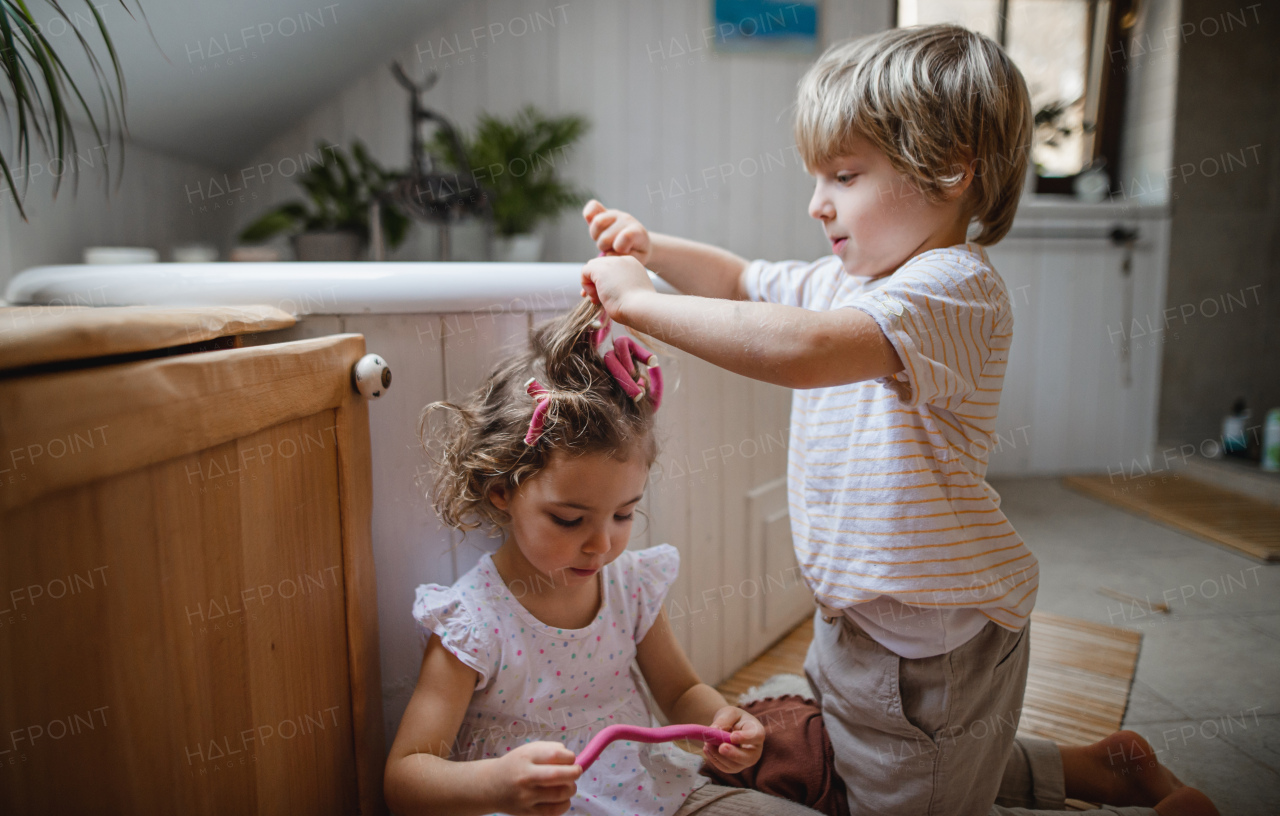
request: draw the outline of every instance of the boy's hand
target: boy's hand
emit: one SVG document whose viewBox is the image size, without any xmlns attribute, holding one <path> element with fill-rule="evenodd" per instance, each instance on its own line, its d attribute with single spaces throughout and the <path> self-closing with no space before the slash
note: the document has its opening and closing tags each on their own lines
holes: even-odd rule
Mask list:
<svg viewBox="0 0 1280 816">
<path fill-rule="evenodd" d="M 625 324 L 624 313 L 627 299 L 637 295 L 656 291 L 644 266 L 632 256 L 606 256 L 593 259 L 586 264 L 582 271 L 582 294 L 603 307 L 611 319 Z"/>
<path fill-rule="evenodd" d="M 493 775 L 497 808 L 503 812 L 520 816 L 553 816 L 567 812 L 576 790 L 576 781 L 583 769 L 574 764 L 575 755 L 563 745 L 548 741 L 535 741 L 518 746 L 495 761 Z"/>
<path fill-rule="evenodd" d="M 649 234 L 640 222 L 629 214 L 618 210 L 605 208 L 598 200 L 592 199 L 585 206 L 583 215 L 588 224 L 590 236 L 596 243 L 599 250 L 607 254 L 628 255 L 639 261 L 642 265 L 647 266 L 651 247 Z"/>
<path fill-rule="evenodd" d="M 765 737 L 765 728 L 755 717 L 741 708 L 727 706 L 718 710 L 710 726 L 732 731 L 731 742 L 717 745 L 704 744 L 704 758 L 709 765 L 728 774 L 738 773 L 755 764 L 761 756 Z"/>
</svg>

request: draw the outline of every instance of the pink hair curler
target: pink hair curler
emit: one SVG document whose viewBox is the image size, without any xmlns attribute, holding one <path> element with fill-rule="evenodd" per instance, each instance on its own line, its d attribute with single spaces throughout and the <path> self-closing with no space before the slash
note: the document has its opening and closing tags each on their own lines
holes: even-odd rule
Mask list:
<svg viewBox="0 0 1280 816">
<path fill-rule="evenodd" d="M 651 382 L 650 389 L 650 396 L 655 412 L 660 406 L 663 393 L 663 385 L 662 372 L 655 359 L 655 362 L 645 364 L 649 367 L 649 374 Z"/>
<path fill-rule="evenodd" d="M 644 395 L 644 388 L 635 381 L 629 368 L 622 363 L 613 349 L 604 354 L 604 363 L 611 374 L 623 389 L 627 396 L 634 400 L 640 400 Z"/>
<path fill-rule="evenodd" d="M 581 752 L 575 757 L 575 764 L 580 766 L 585 771 L 596 760 L 607 745 L 615 740 L 630 740 L 647 743 L 656 743 L 682 739 L 700 739 L 713 745 L 731 742 L 731 732 L 716 728 L 694 724 L 679 724 L 656 728 L 621 724 L 606 727 L 592 738 Z"/>
<path fill-rule="evenodd" d="M 593 320 L 590 325 L 593 331 L 591 338 L 591 343 L 593 348 L 597 347 L 606 340 L 611 327 L 611 319 L 606 312 L 602 310 L 599 317 Z"/>
<path fill-rule="evenodd" d="M 629 397 L 637 401 L 645 396 L 646 390 L 650 393 L 655 411 L 660 406 L 662 391 L 661 371 L 655 355 L 629 337 L 622 336 L 615 339 L 613 350 L 604 353 L 605 365 Z M 637 359 L 647 368 L 647 374 L 641 374 L 636 363 Z"/>
<path fill-rule="evenodd" d="M 606 367 L 628 396 L 638 402 L 648 393 L 655 411 L 660 407 L 663 391 L 663 379 L 656 355 L 634 341 L 631 337 L 622 336 L 615 339 L 613 349 L 605 352 L 603 358 Z M 608 314 L 603 311 L 590 323 L 592 347 L 598 347 L 608 339 L 612 321 Z M 619 254 L 611 250 L 599 252 L 597 257 L 611 256 Z M 637 365 L 637 360 L 646 366 L 647 372 L 642 374 Z"/>
<path fill-rule="evenodd" d="M 532 446 L 536 443 L 543 431 L 545 415 L 550 405 L 550 393 L 536 381 L 536 378 L 530 378 L 525 384 L 526 392 L 536 400 L 537 404 L 531 418 L 529 427 L 524 440 L 526 445 Z"/>
</svg>

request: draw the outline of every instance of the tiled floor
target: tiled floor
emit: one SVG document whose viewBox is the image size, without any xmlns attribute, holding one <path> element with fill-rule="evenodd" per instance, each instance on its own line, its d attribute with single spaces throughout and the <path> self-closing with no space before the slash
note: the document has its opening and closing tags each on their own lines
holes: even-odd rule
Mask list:
<svg viewBox="0 0 1280 816">
<path fill-rule="evenodd" d="M 1042 570 L 1037 609 L 1141 630 L 1144 636 L 1125 726 L 1143 734 L 1180 778 L 1206 792 L 1224 814 L 1280 814 L 1280 564 L 1266 565 L 1135 516 L 1062 487 L 1057 479 L 992 480 L 1008 517 L 1039 558 Z M 1104 587 L 1138 599 L 1168 603 L 1169 614 L 1151 613 L 1144 604 L 1124 602 L 1097 592 Z"/>
</svg>

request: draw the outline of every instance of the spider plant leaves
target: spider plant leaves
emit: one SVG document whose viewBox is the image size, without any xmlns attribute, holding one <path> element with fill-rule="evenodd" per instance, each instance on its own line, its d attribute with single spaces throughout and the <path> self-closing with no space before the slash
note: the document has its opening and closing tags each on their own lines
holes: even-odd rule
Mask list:
<svg viewBox="0 0 1280 816">
<path fill-rule="evenodd" d="M 17 125 L 12 155 L 0 154 L 0 167 L 5 187 L 14 198 L 21 217 L 28 218 L 21 198 L 29 188 L 29 171 L 37 145 L 49 158 L 49 163 L 72 171 L 73 184 L 78 185 L 79 164 L 67 160 L 78 153 L 74 116 L 82 112 L 99 145 L 107 145 L 115 135 L 127 133 L 125 111 L 125 82 L 119 56 L 98 8 L 89 0 L 84 1 L 94 25 L 106 48 L 109 70 L 59 0 L 44 0 L 76 38 L 78 50 L 86 59 L 98 91 L 98 104 L 90 104 L 69 72 L 63 58 L 44 35 L 25 0 L 0 0 L 0 62 L 7 85 L 7 94 L 0 94 L 0 108 L 8 125 Z M 23 183 L 21 193 L 12 170 L 22 168 Z M 56 172 L 53 193 L 55 198 L 64 172 Z M 122 9 L 133 17 L 126 0 L 118 0 Z M 121 139 L 120 156 L 123 163 L 123 143 Z"/>
</svg>

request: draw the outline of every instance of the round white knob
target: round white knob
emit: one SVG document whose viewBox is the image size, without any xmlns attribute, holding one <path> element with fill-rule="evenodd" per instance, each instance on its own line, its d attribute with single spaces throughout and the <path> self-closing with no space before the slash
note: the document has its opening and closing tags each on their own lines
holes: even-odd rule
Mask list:
<svg viewBox="0 0 1280 816">
<path fill-rule="evenodd" d="M 367 399 L 375 399 L 381 396 L 387 389 L 391 382 L 391 372 L 386 362 L 378 354 L 367 354 L 354 365 L 352 372 L 353 387 Z"/>
</svg>

